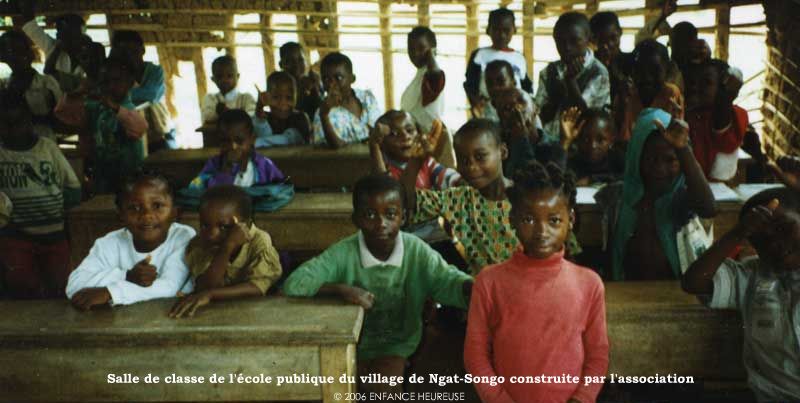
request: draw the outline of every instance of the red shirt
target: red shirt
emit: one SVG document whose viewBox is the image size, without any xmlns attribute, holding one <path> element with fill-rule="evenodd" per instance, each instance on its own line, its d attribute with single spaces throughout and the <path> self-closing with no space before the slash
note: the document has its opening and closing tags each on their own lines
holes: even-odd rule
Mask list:
<svg viewBox="0 0 800 403">
<path fill-rule="evenodd" d="M 746 110 L 734 105 L 731 124 L 727 128 L 718 131 L 713 128 L 713 108 L 706 108 L 686 113 L 686 118 L 690 131 L 690 138 L 694 154 L 705 175 L 709 177 L 717 153 L 731 153 L 735 151 L 741 146 L 749 122 Z"/>
<path fill-rule="evenodd" d="M 530 259 L 521 251 L 517 251 L 508 261 L 486 268 L 478 275 L 472 291 L 464 353 L 467 372 L 475 376 L 504 376 L 505 382 L 494 387 L 484 383 L 474 384 L 482 401 L 489 403 L 535 402 L 540 403 L 563 403 L 573 397 L 584 403 L 594 402 L 603 383 L 584 384 L 584 376 L 605 376 L 608 368 L 609 343 L 607 338 L 603 284 L 598 274 L 563 259 L 563 252 L 557 253 L 545 260 Z M 564 374 L 580 377 L 578 383 L 511 383 L 510 376 L 560 376 Z"/>
</svg>

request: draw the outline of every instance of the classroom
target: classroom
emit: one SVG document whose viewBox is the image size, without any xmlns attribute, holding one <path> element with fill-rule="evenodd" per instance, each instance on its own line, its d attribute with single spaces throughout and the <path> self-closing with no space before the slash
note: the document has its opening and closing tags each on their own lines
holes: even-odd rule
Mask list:
<svg viewBox="0 0 800 403">
<path fill-rule="evenodd" d="M 800 0 L 0 0 L 0 311 L 0 402 L 108 402 L 291 401 L 304 402 L 453 401 L 498 403 L 704 403 L 800 402 L 800 106 Z"/>
</svg>

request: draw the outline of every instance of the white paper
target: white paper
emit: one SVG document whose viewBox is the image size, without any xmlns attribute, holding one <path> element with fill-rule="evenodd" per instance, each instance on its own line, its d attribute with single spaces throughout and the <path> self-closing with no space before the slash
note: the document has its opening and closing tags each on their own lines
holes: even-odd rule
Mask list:
<svg viewBox="0 0 800 403">
<path fill-rule="evenodd" d="M 741 201 L 741 196 L 736 192 L 730 188 L 726 184 L 719 182 L 713 182 L 709 184 L 716 201 Z"/>
<path fill-rule="evenodd" d="M 744 184 L 740 184 L 735 190 L 739 195 L 742 201 L 746 201 L 754 195 L 764 190 L 780 187 L 784 187 L 784 185 L 780 183 L 748 183 Z"/>
<path fill-rule="evenodd" d="M 577 195 L 576 200 L 577 204 L 584 204 L 591 205 L 596 204 L 594 197 L 599 188 L 592 187 L 577 187 Z"/>
</svg>

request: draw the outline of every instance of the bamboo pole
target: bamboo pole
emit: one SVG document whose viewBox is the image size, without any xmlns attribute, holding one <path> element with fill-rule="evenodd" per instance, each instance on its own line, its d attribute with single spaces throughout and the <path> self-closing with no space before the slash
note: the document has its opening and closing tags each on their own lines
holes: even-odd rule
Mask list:
<svg viewBox="0 0 800 403">
<path fill-rule="evenodd" d="M 232 57 L 236 58 L 236 31 L 232 28 L 234 28 L 234 18 L 233 14 L 227 15 L 226 30 L 224 30 L 224 38 L 223 38 L 227 45 L 225 46 L 226 54 Z"/>
<path fill-rule="evenodd" d="M 722 60 L 727 61 L 729 57 L 729 47 L 730 25 L 730 6 L 723 6 L 716 9 L 716 15 L 715 19 L 716 24 L 715 47 L 715 57 Z"/>
<path fill-rule="evenodd" d="M 523 54 L 526 60 L 527 72 L 529 77 L 532 77 L 534 66 L 534 45 L 535 25 L 534 12 L 535 7 L 533 1 L 523 3 L 523 17 L 522 21 L 523 25 L 522 29 L 523 41 Z"/>
<path fill-rule="evenodd" d="M 385 103 L 385 110 L 394 109 L 394 90 L 393 67 L 393 56 L 391 51 L 392 47 L 391 34 L 391 19 L 387 17 L 380 17 L 381 35 L 381 51 L 383 63 Z M 391 1 L 383 0 L 379 4 L 380 13 L 387 16 L 391 10 Z"/>
<path fill-rule="evenodd" d="M 479 18 L 479 9 L 477 4 L 474 1 L 467 5 L 466 6 L 467 23 L 466 44 L 466 52 L 467 62 L 468 64 L 469 58 L 478 47 L 480 34 L 478 31 L 479 27 L 478 16 Z"/>
<path fill-rule="evenodd" d="M 203 57 L 202 48 L 197 48 L 192 51 L 192 59 L 194 66 L 196 80 L 198 100 L 201 111 L 202 109 L 202 102 L 208 91 L 207 86 L 207 74 Z"/>
<path fill-rule="evenodd" d="M 430 11 L 430 0 L 420 0 L 420 1 L 417 7 L 417 13 L 418 25 L 423 26 L 430 27 L 431 14 Z"/>
<path fill-rule="evenodd" d="M 598 12 L 599 8 L 599 0 L 588 0 L 586 3 L 586 14 L 590 16 Z"/>
<path fill-rule="evenodd" d="M 261 32 L 261 40 L 265 72 L 267 76 L 276 70 L 275 54 L 274 49 L 274 33 L 270 32 Z M 268 28 L 271 24 L 272 16 L 269 14 L 261 14 L 260 19 L 261 25 Z"/>
</svg>

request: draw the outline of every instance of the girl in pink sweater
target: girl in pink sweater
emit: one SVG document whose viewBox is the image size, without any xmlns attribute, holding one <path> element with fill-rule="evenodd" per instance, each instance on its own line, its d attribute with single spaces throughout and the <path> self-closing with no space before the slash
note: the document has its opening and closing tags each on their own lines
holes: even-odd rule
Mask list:
<svg viewBox="0 0 800 403">
<path fill-rule="evenodd" d="M 607 370 L 609 348 L 606 327 L 603 283 L 598 275 L 589 269 L 575 265 L 563 258 L 565 241 L 574 221 L 576 189 L 573 174 L 567 174 L 554 164 L 544 166 L 533 160 L 525 170 L 520 170 L 513 187 L 506 191 L 511 204 L 510 221 L 522 246 L 508 261 L 485 268 L 477 277 L 472 293 L 465 346 L 465 365 L 473 380 L 482 401 L 494 403 L 530 402 L 585 403 L 595 402 Z M 482 378 L 496 382 L 481 382 Z"/>
</svg>

